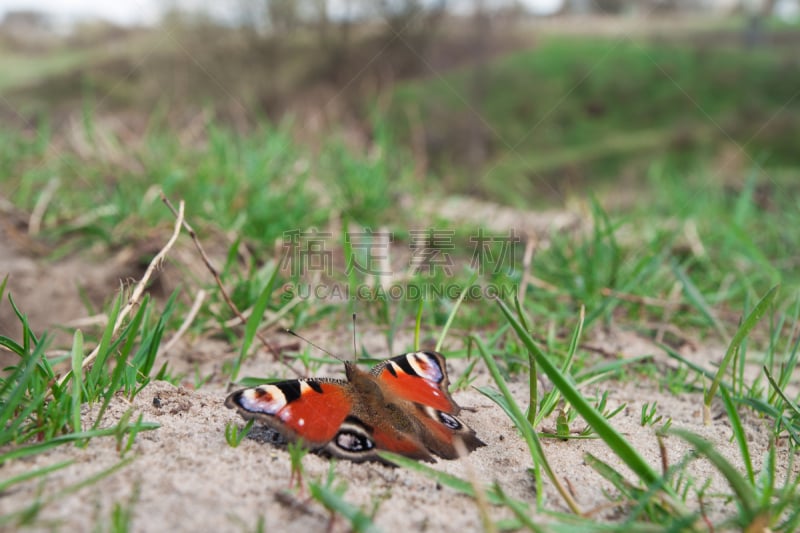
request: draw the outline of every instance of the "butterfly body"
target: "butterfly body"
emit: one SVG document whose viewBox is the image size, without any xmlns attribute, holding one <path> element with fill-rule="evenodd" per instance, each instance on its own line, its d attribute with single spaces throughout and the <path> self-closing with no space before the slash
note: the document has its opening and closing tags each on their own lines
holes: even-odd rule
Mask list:
<svg viewBox="0 0 800 533">
<path fill-rule="evenodd" d="M 302 441 L 307 448 L 354 461 L 383 461 L 377 454 L 378 450 L 389 451 L 420 460 L 433 461 L 435 456 L 451 459 L 485 444 L 457 416 L 460 410 L 447 391 L 448 381 L 444 357 L 436 352 L 416 352 L 398 356 L 381 363 L 370 372 L 362 371 L 352 363 L 345 363 L 346 380 L 322 379 L 290 380 L 237 391 L 227 397 L 226 406 L 237 409 L 245 419 L 255 419 L 278 432 L 288 441 Z"/>
</svg>

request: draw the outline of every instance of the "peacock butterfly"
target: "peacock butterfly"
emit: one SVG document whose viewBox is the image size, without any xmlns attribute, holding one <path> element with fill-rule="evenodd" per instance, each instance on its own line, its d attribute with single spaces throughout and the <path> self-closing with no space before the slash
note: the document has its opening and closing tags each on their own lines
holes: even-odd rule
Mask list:
<svg viewBox="0 0 800 533">
<path fill-rule="evenodd" d="M 436 352 L 425 351 L 399 355 L 381 363 L 368 372 L 360 369 L 352 362 L 344 362 L 347 381 L 324 378 L 291 380 L 235 391 L 226 398 L 225 406 L 236 409 L 245 420 L 255 419 L 277 432 L 288 441 L 300 441 L 310 450 L 354 461 L 385 461 L 376 453 L 381 449 L 416 459 L 433 463 L 434 455 L 447 459 L 459 458 L 459 450 L 471 451 L 485 445 L 467 425 L 457 417 L 460 409 L 448 392 L 448 379 L 444 357 Z"/>
</svg>

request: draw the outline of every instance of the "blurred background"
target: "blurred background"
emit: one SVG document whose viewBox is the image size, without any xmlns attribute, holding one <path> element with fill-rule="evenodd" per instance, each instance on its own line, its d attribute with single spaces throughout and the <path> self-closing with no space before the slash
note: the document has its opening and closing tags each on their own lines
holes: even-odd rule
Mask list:
<svg viewBox="0 0 800 533">
<path fill-rule="evenodd" d="M 88 0 L 5 0 L 0 6 L 0 191 L 3 227 L 28 253 L 53 259 L 88 248 L 114 258 L 111 280 L 137 278 L 174 220 L 158 199 L 158 191 L 187 202 L 187 217 L 225 255 L 243 257 L 245 266 L 278 260 L 286 232 L 318 228 L 331 232 L 341 254 L 348 254 L 345 229 L 384 228 L 392 233 L 396 273 L 407 267 L 411 229 L 441 227 L 452 231 L 461 263 L 454 275 L 469 278 L 470 238 L 478 228 L 522 234 L 512 269 L 497 276 L 561 305 L 564 290 L 571 300 L 604 310 L 613 289 L 668 298 L 677 286 L 705 292 L 710 303 L 737 306 L 779 282 L 797 281 L 800 173 L 800 0 L 429 0 L 226 0 L 214 2 L 151 0 L 112 3 Z M 544 254 L 548 234 L 594 230 L 594 238 L 563 239 Z M 243 281 L 242 307 L 251 305 L 258 291 Z M 113 281 L 93 291 L 106 299 Z M 526 277 L 533 249 L 535 280 Z"/>
<path fill-rule="evenodd" d="M 378 135 L 390 136 L 392 146 L 408 153 L 416 179 L 431 179 L 447 193 L 467 194 L 525 207 L 538 202 L 564 202 L 567 191 L 593 184 L 635 182 L 666 166 L 681 172 L 704 165 L 717 180 L 733 180 L 754 169 L 794 167 L 800 163 L 800 33 L 798 0 L 474 0 L 230 0 L 217 2 L 149 0 L 115 3 L 86 0 L 6 0 L 0 8 L 0 106 L 4 128 L 33 128 L 43 119 L 56 135 L 79 114 L 84 122 L 88 114 L 120 142 L 127 143 L 163 126 L 182 133 L 181 139 L 198 139 L 209 120 L 244 134 L 265 121 L 276 124 L 286 121 L 293 140 L 312 149 L 334 136 L 358 149 L 366 149 Z"/>
</svg>

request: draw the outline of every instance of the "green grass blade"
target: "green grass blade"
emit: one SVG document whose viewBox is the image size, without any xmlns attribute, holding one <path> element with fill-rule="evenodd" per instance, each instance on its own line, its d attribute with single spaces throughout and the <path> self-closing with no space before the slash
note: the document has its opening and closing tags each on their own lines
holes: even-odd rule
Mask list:
<svg viewBox="0 0 800 533">
<path fill-rule="evenodd" d="M 522 502 L 513 499 L 506 495 L 505 493 L 499 485 L 495 485 L 494 490 L 500 498 L 502 504 L 509 508 L 513 512 L 515 516 L 527 529 L 536 533 L 541 533 L 546 531 L 543 527 L 537 524 L 534 521 L 531 516 L 531 512 L 527 505 Z"/>
<path fill-rule="evenodd" d="M 21 405 L 25 392 L 28 388 L 28 383 L 33 377 L 37 367 L 44 354 L 44 348 L 43 344 L 39 344 L 29 358 L 25 358 L 19 365 L 25 365 L 18 378 L 14 387 L 8 396 L 3 398 L 2 408 L 0 408 L 0 428 L 8 429 L 9 421 Z M 18 415 L 16 420 L 22 420 L 24 415 Z M 37 402 L 31 402 L 32 405 Z"/>
<path fill-rule="evenodd" d="M 640 354 L 642 355 L 628 356 L 623 359 L 613 360 L 609 362 L 583 369 L 575 375 L 575 381 L 583 385 L 596 377 L 612 376 L 616 375 L 628 366 L 634 366 L 639 363 L 653 360 L 654 356 L 651 354 Z"/>
<path fill-rule="evenodd" d="M 690 360 L 685 358 L 677 352 L 668 346 L 660 343 L 659 347 L 670 357 L 678 361 L 699 374 L 704 376 L 709 379 L 714 379 L 714 374 L 713 372 Z M 721 382 L 720 385 L 725 388 L 731 390 L 731 385 L 725 382 Z"/>
<path fill-rule="evenodd" d="M 249 351 L 264 313 L 269 303 L 279 271 L 278 265 L 276 264 L 272 273 L 264 288 L 259 295 L 253 308 L 252 313 L 246 323 L 245 332 L 240 353 L 234 363 L 230 379 L 234 382 L 238 375 L 241 365 Z"/>
<path fill-rule="evenodd" d="M 0 482 L 0 494 L 15 484 L 46 475 L 57 470 L 64 468 L 74 463 L 74 458 L 38 469 L 23 473 L 14 477 L 5 480 Z"/>
<path fill-rule="evenodd" d="M 527 349 L 533 353 L 538 366 L 544 371 L 562 395 L 584 419 L 595 432 L 619 457 L 638 476 L 648 485 L 656 482 L 659 476 L 656 472 L 635 449 L 580 393 L 571 382 L 549 359 L 538 347 L 532 338 L 508 308 L 503 301 L 497 300 L 501 310 Z"/>
<path fill-rule="evenodd" d="M 105 478 L 111 475 L 125 467 L 133 461 L 136 457 L 130 457 L 122 460 L 106 469 L 66 488 L 58 492 L 53 498 L 56 499 L 78 491 L 87 486 L 92 485 Z"/>
<path fill-rule="evenodd" d="M 24 347 L 12 339 L 4 336 L 0 335 L 0 346 L 4 347 L 8 350 L 16 354 L 21 357 L 26 353 Z"/>
<path fill-rule="evenodd" d="M 2 283 L 0 283 L 0 301 L 2 301 L 5 291 L 9 277 L 9 274 L 6 274 L 3 279 Z"/>
<path fill-rule="evenodd" d="M 346 501 L 333 491 L 316 483 L 309 483 L 309 489 L 312 497 L 321 503 L 328 509 L 343 516 L 349 521 L 353 531 L 368 533 L 379 533 L 380 531 L 373 523 L 371 519 L 360 509 Z"/>
<path fill-rule="evenodd" d="M 538 409 L 538 374 L 535 359 L 532 354 L 528 351 L 529 375 L 529 392 L 527 418 L 530 424 L 535 427 L 537 422 L 536 418 Z M 517 315 L 526 331 L 530 331 L 530 327 L 527 320 L 519 298 L 515 295 L 514 301 Z"/>
<path fill-rule="evenodd" d="M 31 344 L 36 345 L 41 344 L 30 327 L 26 315 L 23 314 L 17 306 L 14 301 L 11 294 L 9 292 L 8 299 L 14 313 L 21 323 L 23 330 L 23 343 L 24 353 L 28 353 L 30 350 Z"/>
<path fill-rule="evenodd" d="M 111 312 L 108 316 L 108 321 L 98 348 L 98 354 L 89 373 L 88 382 L 93 384 L 99 382 L 100 374 L 105 371 L 105 366 L 107 359 L 111 352 L 110 348 L 115 324 L 120 311 L 123 298 L 121 293 L 116 299 Z"/>
<path fill-rule="evenodd" d="M 5 369 L 4 372 L 6 373 L 0 381 L 0 397 L 3 401 L 0 405 L 0 414 L 7 407 L 6 398 L 7 391 L 16 383 L 20 380 L 21 375 L 27 367 L 25 364 L 25 354 L 21 346 L 17 345 L 15 346 L 19 348 L 19 352 L 11 348 L 2 341 L 8 340 L 15 344 L 9 339 L 0 336 L 0 346 L 5 346 L 15 353 L 20 357 L 21 361 L 9 369 Z"/>
<path fill-rule="evenodd" d="M 83 374 L 82 368 L 83 354 L 83 336 L 80 330 L 75 330 L 71 357 L 72 361 L 71 397 L 72 425 L 73 432 L 81 432 L 81 412 L 82 396 Z"/>
<path fill-rule="evenodd" d="M 739 447 L 746 470 L 750 485 L 755 485 L 755 476 L 751 459 L 746 435 L 739 415 L 735 405 L 728 391 L 722 388 L 721 392 L 727 413 L 731 424 L 734 437 Z"/>
<path fill-rule="evenodd" d="M 601 476 L 611 483 L 618 491 L 628 499 L 633 500 L 635 499 L 636 488 L 618 471 L 605 462 L 590 453 L 584 454 L 584 462 L 593 469 Z"/>
<path fill-rule="evenodd" d="M 790 513 L 788 517 L 775 531 L 781 531 L 792 532 L 800 530 L 800 502 L 796 501 L 791 513 Z"/>
<path fill-rule="evenodd" d="M 766 459 L 762 466 L 760 478 L 761 497 L 760 502 L 762 507 L 767 508 L 770 506 L 774 492 L 776 477 L 776 457 L 774 441 L 771 440 Z M 791 472 L 791 469 L 787 469 L 787 472 Z"/>
<path fill-rule="evenodd" d="M 0 465 L 10 460 L 33 455 L 38 454 L 66 443 L 79 441 L 94 438 L 117 435 L 119 431 L 118 426 L 107 428 L 67 434 L 55 437 L 47 441 L 13 449 L 0 455 Z M 135 427 L 136 432 L 140 431 L 153 430 L 159 428 L 161 424 L 150 422 L 143 422 Z M 129 426 L 128 431 L 133 430 L 134 426 Z"/>
<path fill-rule="evenodd" d="M 149 383 L 150 375 L 154 366 L 160 344 L 170 316 L 172 312 L 179 291 L 174 291 L 166 303 L 162 312 L 155 326 L 150 333 L 146 336 L 133 360 L 134 369 L 136 370 L 135 382 L 140 384 L 140 388 L 136 390 L 136 395 L 143 386 Z M 133 386 L 130 382 L 126 386 Z"/>
<path fill-rule="evenodd" d="M 737 497 L 736 500 L 745 514 L 745 519 L 750 523 L 755 517 L 758 509 L 754 507 L 758 500 L 755 491 L 744 476 L 720 453 L 714 447 L 709 441 L 689 431 L 680 429 L 670 429 L 668 433 L 678 436 L 692 445 L 699 454 L 709 460 L 727 480 Z"/>
<path fill-rule="evenodd" d="M 43 507 L 73 493 L 77 492 L 86 487 L 94 484 L 120 470 L 132 462 L 134 457 L 123 460 L 102 471 L 87 478 L 64 488 L 55 493 L 43 501 L 37 499 L 30 505 L 21 511 L 14 512 L 0 516 L 0 526 L 16 521 L 19 526 L 32 516 L 33 516 Z"/>
<path fill-rule="evenodd" d="M 582 513 L 574 499 L 564 487 L 551 468 L 546 458 L 542 445 L 533 427 L 515 401 L 502 376 L 496 363 L 489 353 L 481 339 L 477 337 L 473 337 L 481 355 L 501 393 L 501 396 L 491 395 L 489 399 L 498 400 L 498 404 L 505 410 L 521 433 L 530 451 L 534 464 L 542 467 L 572 511 L 577 514 Z M 540 498 L 539 502 L 540 506 L 542 502 Z"/>
<path fill-rule="evenodd" d="M 434 480 L 440 484 L 448 487 L 456 491 L 474 498 L 476 496 L 474 485 L 468 481 L 448 473 L 437 470 L 415 460 L 391 452 L 379 451 L 378 454 L 384 459 L 396 465 L 411 471 L 419 473 Z M 502 499 L 494 489 L 488 488 L 485 492 L 488 501 L 492 504 L 498 504 L 502 503 Z"/>
<path fill-rule="evenodd" d="M 713 325 L 722 339 L 728 339 L 729 335 L 723 324 L 719 320 L 714 313 L 710 306 L 706 301 L 702 293 L 699 289 L 693 282 L 683 268 L 673 261 L 671 267 L 674 274 L 683 286 L 684 293 L 691 304 L 698 309 L 711 325 Z"/>
<path fill-rule="evenodd" d="M 341 237 L 342 249 L 347 272 L 346 272 L 350 294 L 357 294 L 358 280 L 358 270 L 355 266 L 353 245 L 349 230 L 349 220 L 346 216 L 343 221 Z M 349 304 L 352 306 L 356 305 L 354 301 L 350 299 Z"/>
<path fill-rule="evenodd" d="M 757 411 L 770 417 L 778 423 L 777 428 L 784 427 L 792 438 L 796 445 L 800 445 L 800 435 L 798 431 L 800 427 L 796 427 L 795 423 L 785 417 L 782 412 L 777 409 L 772 405 L 763 400 L 756 398 L 746 397 L 744 398 L 735 398 L 736 402 L 745 404 Z"/>
<path fill-rule="evenodd" d="M 800 407 L 787 396 L 786 395 L 783 390 L 774 379 L 768 369 L 765 366 L 763 369 L 766 375 L 768 380 L 775 391 L 792 411 L 796 417 L 800 417 Z"/>
<path fill-rule="evenodd" d="M 710 424 L 710 404 L 718 389 L 723 376 L 728 366 L 744 340 L 752 329 L 761 319 L 774 300 L 779 286 L 777 285 L 770 289 L 767 293 L 759 302 L 742 323 L 735 334 L 719 367 L 712 383 L 705 395 L 704 404 L 704 420 L 707 425 Z"/>
<path fill-rule="evenodd" d="M 462 290 L 452 309 L 444 326 L 435 347 L 435 351 L 440 351 L 446 336 L 458 310 L 470 288 L 475 282 L 478 276 L 476 271 L 470 278 Z"/>
<path fill-rule="evenodd" d="M 800 326 L 800 293 L 796 301 L 795 310 L 790 319 L 793 325 L 787 339 L 796 339 L 789 349 L 788 346 L 789 354 L 785 364 L 782 367 L 777 381 L 781 388 L 785 388 L 789 383 L 792 378 L 794 371 L 798 364 L 798 358 L 800 358 L 800 335 L 797 335 L 797 331 Z M 776 333 L 782 330 L 776 329 Z"/>
</svg>

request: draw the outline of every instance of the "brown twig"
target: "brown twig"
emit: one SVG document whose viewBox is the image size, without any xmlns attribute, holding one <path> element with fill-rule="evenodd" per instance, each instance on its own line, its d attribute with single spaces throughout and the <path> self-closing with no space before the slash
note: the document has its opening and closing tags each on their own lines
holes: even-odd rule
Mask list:
<svg viewBox="0 0 800 533">
<path fill-rule="evenodd" d="M 199 253 L 205 265 L 214 278 L 217 285 L 224 300 L 229 307 L 239 319 L 242 324 L 246 324 L 247 320 L 234 303 L 230 297 L 221 280 L 218 270 L 214 267 L 200 242 L 194 229 L 181 217 L 182 226 L 186 229 Z M 259 340 L 270 352 L 273 356 L 274 360 L 279 361 L 293 371 L 297 373 L 294 369 L 283 360 L 280 354 L 264 336 L 260 333 L 256 331 L 256 336 Z M 161 199 L 170 210 L 177 216 L 176 210 L 168 198 L 161 191 Z"/>
<path fill-rule="evenodd" d="M 608 297 L 612 297 L 624 301 L 646 305 L 653 307 L 661 307 L 670 309 L 675 308 L 679 308 L 684 305 L 682 302 L 674 300 L 667 300 L 620 292 L 609 288 L 602 288 L 600 291 L 601 295 Z"/>
<path fill-rule="evenodd" d="M 303 301 L 299 296 L 295 296 L 293 299 L 281 307 L 277 312 L 273 313 L 260 325 L 260 329 L 265 329 L 275 324 L 289 311 L 294 307 Z M 237 325 L 241 321 L 239 317 L 235 317 L 223 323 L 224 327 L 231 327 Z M 252 308 L 249 308 L 242 312 L 242 316 L 249 318 L 252 312 Z"/>
<path fill-rule="evenodd" d="M 588 518 L 606 511 L 610 509 L 615 509 L 626 505 L 630 506 L 630 503 L 615 502 L 609 502 L 600 504 L 584 513 L 584 518 Z"/>
<path fill-rule="evenodd" d="M 668 472 L 669 466 L 668 451 L 663 438 L 660 434 L 656 436 L 659 448 L 661 460 L 662 476 L 666 477 Z"/>
<path fill-rule="evenodd" d="M 172 348 L 188 329 L 199 311 L 207 294 L 205 290 L 201 289 L 197 294 L 194 302 L 189 312 L 180 327 L 168 342 L 164 346 L 160 348 L 158 354 L 161 355 L 167 352 Z"/>
<path fill-rule="evenodd" d="M 607 358 L 616 358 L 620 352 L 616 351 L 611 351 L 604 348 L 583 343 L 579 343 L 577 347 L 586 351 L 593 352 L 597 353 Z M 534 339 L 543 344 L 545 344 L 548 342 L 548 338 L 546 336 L 538 334 L 534 332 L 530 332 L 530 334 Z"/>
<path fill-rule="evenodd" d="M 178 238 L 184 218 L 184 202 L 179 203 L 179 209 L 176 213 L 177 218 L 173 232 L 170 238 L 155 257 L 151 261 L 142 277 L 134 288 L 126 304 L 120 311 L 112 329 L 112 336 L 116 334 L 124 321 L 136 305 L 139 304 L 146 287 L 156 269 L 163 260 Z M 83 361 L 81 365 L 84 369 L 95 360 L 99 352 L 101 344 L 98 344 L 95 348 Z M 71 376 L 71 372 L 66 372 L 58 381 L 60 386 Z"/>
<path fill-rule="evenodd" d="M 667 332 L 667 325 L 672 322 L 672 319 L 679 307 L 665 307 L 663 312 L 662 319 L 663 325 L 657 329 L 655 337 L 655 342 L 661 345 L 664 341 L 665 335 Z M 677 301 L 679 298 L 682 290 L 680 282 L 676 281 L 673 285 L 668 297 L 668 301 Z"/>
<path fill-rule="evenodd" d="M 555 285 L 541 279 L 534 275 L 529 275 L 527 280 L 526 285 L 530 285 L 546 291 L 557 292 L 559 291 L 559 287 Z M 569 299 L 565 295 L 562 299 Z"/>
<path fill-rule="evenodd" d="M 564 479 L 565 483 L 567 486 L 567 488 L 572 496 L 576 498 L 577 498 L 577 494 L 573 485 L 569 479 L 569 478 L 565 476 Z"/>
<path fill-rule="evenodd" d="M 643 328 L 658 332 L 662 330 L 664 334 L 668 333 L 673 336 L 674 336 L 677 341 L 672 341 L 668 342 L 663 338 L 664 336 L 662 333 L 662 343 L 665 342 L 674 346 L 678 342 L 686 345 L 696 350 L 698 346 L 698 341 L 690 337 L 686 334 L 678 327 L 674 325 L 666 323 L 662 321 L 656 322 L 643 321 L 640 325 Z"/>
<path fill-rule="evenodd" d="M 29 235 L 37 235 L 40 230 L 42 220 L 46 211 L 60 184 L 60 180 L 55 177 L 50 179 L 38 199 L 31 213 L 28 225 L 28 229 Z"/>
<path fill-rule="evenodd" d="M 107 324 L 108 318 L 107 314 L 103 313 L 80 318 L 72 320 L 63 324 L 65 327 L 74 329 L 83 328 L 91 326 L 103 326 Z"/>
</svg>

